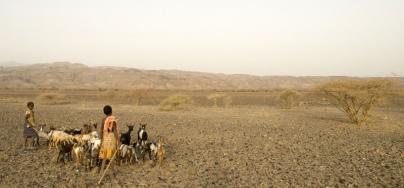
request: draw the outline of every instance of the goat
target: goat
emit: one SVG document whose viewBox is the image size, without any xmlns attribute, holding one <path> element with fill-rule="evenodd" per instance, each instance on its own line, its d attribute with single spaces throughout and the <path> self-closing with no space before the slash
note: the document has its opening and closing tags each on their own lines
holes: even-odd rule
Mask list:
<svg viewBox="0 0 404 188">
<path fill-rule="evenodd" d="M 159 138 L 157 144 L 156 158 L 160 166 L 162 165 L 164 157 L 165 151 L 164 147 L 165 143 L 164 145 L 162 138 Z"/>
<path fill-rule="evenodd" d="M 99 136 L 98 131 L 91 131 L 93 132 L 89 133 L 91 138 L 99 138 Z"/>
<path fill-rule="evenodd" d="M 101 142 L 102 141 L 98 139 L 98 135 L 95 130 L 87 134 L 85 134 L 77 135 L 73 136 L 75 143 L 76 143 L 73 148 L 73 152 L 75 156 L 76 160 L 76 168 L 81 163 L 85 162 L 85 165 L 86 169 L 92 166 L 92 161 L 96 154 L 98 158 L 98 152 L 95 154 L 91 153 L 93 152 L 93 147 L 97 147 L 99 148 Z"/>
<path fill-rule="evenodd" d="M 67 154 L 69 159 L 71 160 L 71 154 L 73 147 L 75 143 L 72 141 L 67 141 L 65 142 L 61 142 L 58 146 L 59 151 L 56 162 L 57 163 L 61 160 L 59 159 L 63 159 L 63 163 L 65 163 L 65 160 L 64 159 L 66 154 Z"/>
<path fill-rule="evenodd" d="M 97 131 L 92 131 L 86 134 L 75 135 L 73 136 L 77 141 L 78 142 L 82 145 L 86 144 L 87 143 L 92 139 L 95 138 L 99 138 L 98 133 Z"/>
<path fill-rule="evenodd" d="M 82 133 L 82 129 L 74 128 L 75 129 L 69 128 L 67 129 L 65 129 L 62 131 L 70 135 L 78 135 Z"/>
<path fill-rule="evenodd" d="M 156 155 L 157 150 L 157 146 L 156 143 L 152 142 L 149 142 L 147 140 L 143 147 L 142 145 L 136 142 L 135 142 L 132 147 L 135 149 L 136 149 L 140 150 L 140 154 L 144 162 L 145 158 L 145 155 L 148 154 L 150 160 L 152 160 L 152 156 Z"/>
<path fill-rule="evenodd" d="M 78 143 L 75 143 L 72 150 L 74 154 L 75 158 L 76 168 L 78 168 L 78 166 L 81 162 L 82 163 L 84 157 L 85 151 L 84 146 Z"/>
<path fill-rule="evenodd" d="M 34 139 L 34 143 L 38 146 L 40 145 L 39 140 L 41 138 L 47 139 L 48 141 L 49 136 L 48 138 L 47 132 L 46 134 L 43 130 L 43 127 L 47 126 L 45 125 L 47 124 L 43 124 L 39 125 L 40 129 L 38 130 L 34 129 L 38 136 L 39 137 L 35 137 Z"/>
<path fill-rule="evenodd" d="M 99 162 L 98 157 L 101 145 L 101 140 L 98 138 L 93 138 L 88 142 L 89 146 L 90 160 L 90 167 L 92 167 L 94 163 L 97 164 Z"/>
<path fill-rule="evenodd" d="M 61 144 L 68 142 L 72 142 L 74 139 L 74 137 L 73 136 L 68 134 L 63 131 L 53 130 L 52 130 L 48 133 L 49 143 L 49 150 L 53 148 L 51 147 L 55 147 Z"/>
<path fill-rule="evenodd" d="M 45 125 L 47 124 L 42 124 L 41 123 L 40 128 L 37 132 L 39 137 L 42 138 L 46 139 L 47 141 L 49 138 L 48 134 L 44 131 L 43 132 L 43 127 L 47 126 Z"/>
<path fill-rule="evenodd" d="M 133 130 L 134 126 L 132 125 L 127 125 L 128 131 L 124 133 L 121 133 L 120 140 L 121 144 L 128 145 L 130 145 L 131 137 L 131 133 Z"/>
<path fill-rule="evenodd" d="M 92 136 L 91 134 L 84 134 L 80 135 L 77 135 L 73 136 L 76 141 L 82 145 L 86 144 L 87 142 L 91 140 Z"/>
<path fill-rule="evenodd" d="M 131 165 L 132 164 L 133 158 L 134 156 L 137 162 L 137 158 L 135 148 L 132 146 L 127 145 L 123 144 L 122 144 L 119 149 L 119 154 L 118 159 L 120 163 L 120 165 L 122 165 L 122 161 L 125 160 L 125 164 L 128 164 L 128 161 Z"/>
<path fill-rule="evenodd" d="M 82 130 L 82 134 L 88 134 L 92 132 L 92 125 L 88 124 L 84 124 Z"/>
<path fill-rule="evenodd" d="M 143 123 L 140 123 L 140 127 L 137 133 L 138 137 L 138 142 L 142 148 L 143 147 L 144 147 L 148 138 L 148 135 L 146 131 L 146 127 L 147 123 L 141 124 Z"/>
</svg>

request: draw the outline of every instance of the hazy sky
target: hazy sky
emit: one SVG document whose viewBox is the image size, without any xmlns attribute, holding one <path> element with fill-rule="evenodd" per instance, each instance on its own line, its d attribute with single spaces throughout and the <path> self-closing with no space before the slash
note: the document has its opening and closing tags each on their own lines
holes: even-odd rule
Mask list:
<svg viewBox="0 0 404 188">
<path fill-rule="evenodd" d="M 225 0 L 112 0 L 108 1 L 96 0 L 0 0 L 0 61 L 15 61 L 21 63 L 38 63 L 60 61 L 67 61 L 92 65 L 105 65 L 124 66 L 149 69 L 175 69 L 227 73 L 242 73 L 262 75 L 340 75 L 363 76 L 385 76 L 392 72 L 404 76 L 404 0 Z"/>
</svg>

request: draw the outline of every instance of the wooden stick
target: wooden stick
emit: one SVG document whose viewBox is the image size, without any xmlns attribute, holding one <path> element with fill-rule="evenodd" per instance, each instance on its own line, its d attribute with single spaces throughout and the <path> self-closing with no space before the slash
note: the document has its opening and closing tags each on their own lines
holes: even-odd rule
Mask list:
<svg viewBox="0 0 404 188">
<path fill-rule="evenodd" d="M 118 151 L 118 149 L 117 149 L 114 154 L 112 158 L 111 158 L 109 163 L 105 170 L 104 171 L 102 176 L 98 182 L 98 186 L 100 184 L 104 177 L 107 171 L 114 160 L 116 155 Z"/>
</svg>

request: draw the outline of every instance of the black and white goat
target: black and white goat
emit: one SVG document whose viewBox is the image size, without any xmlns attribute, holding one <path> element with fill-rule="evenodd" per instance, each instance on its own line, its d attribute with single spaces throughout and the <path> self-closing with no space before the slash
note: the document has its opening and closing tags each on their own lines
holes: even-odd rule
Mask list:
<svg viewBox="0 0 404 188">
<path fill-rule="evenodd" d="M 144 162 L 146 154 L 148 154 L 150 160 L 152 160 L 152 155 L 154 155 L 155 156 L 157 152 L 157 144 L 154 142 L 145 141 L 144 145 L 143 147 L 140 143 L 136 142 L 134 143 L 132 147 L 138 150 L 140 154 L 140 156 L 143 160 Z"/>
<path fill-rule="evenodd" d="M 141 147 L 144 147 L 145 146 L 148 139 L 148 135 L 146 131 L 146 127 L 147 123 L 140 123 L 140 127 L 137 133 L 138 137 L 138 139 L 137 143 L 140 144 Z"/>
<path fill-rule="evenodd" d="M 119 154 L 118 158 L 120 165 L 122 165 L 122 161 L 125 161 L 125 164 L 132 164 L 133 160 L 134 157 L 136 162 L 137 160 L 138 162 L 136 151 L 134 147 L 129 145 L 122 144 L 119 149 Z"/>
</svg>

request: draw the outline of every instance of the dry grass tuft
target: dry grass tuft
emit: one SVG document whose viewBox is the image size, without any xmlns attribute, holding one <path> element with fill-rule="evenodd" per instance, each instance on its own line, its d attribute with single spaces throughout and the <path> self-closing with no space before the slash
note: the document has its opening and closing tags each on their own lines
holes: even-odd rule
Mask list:
<svg viewBox="0 0 404 188">
<path fill-rule="evenodd" d="M 282 92 L 279 97 L 282 102 L 282 106 L 285 108 L 290 109 L 297 104 L 298 98 L 299 98 L 299 94 L 295 91 L 291 90 L 286 90 Z"/>
</svg>

